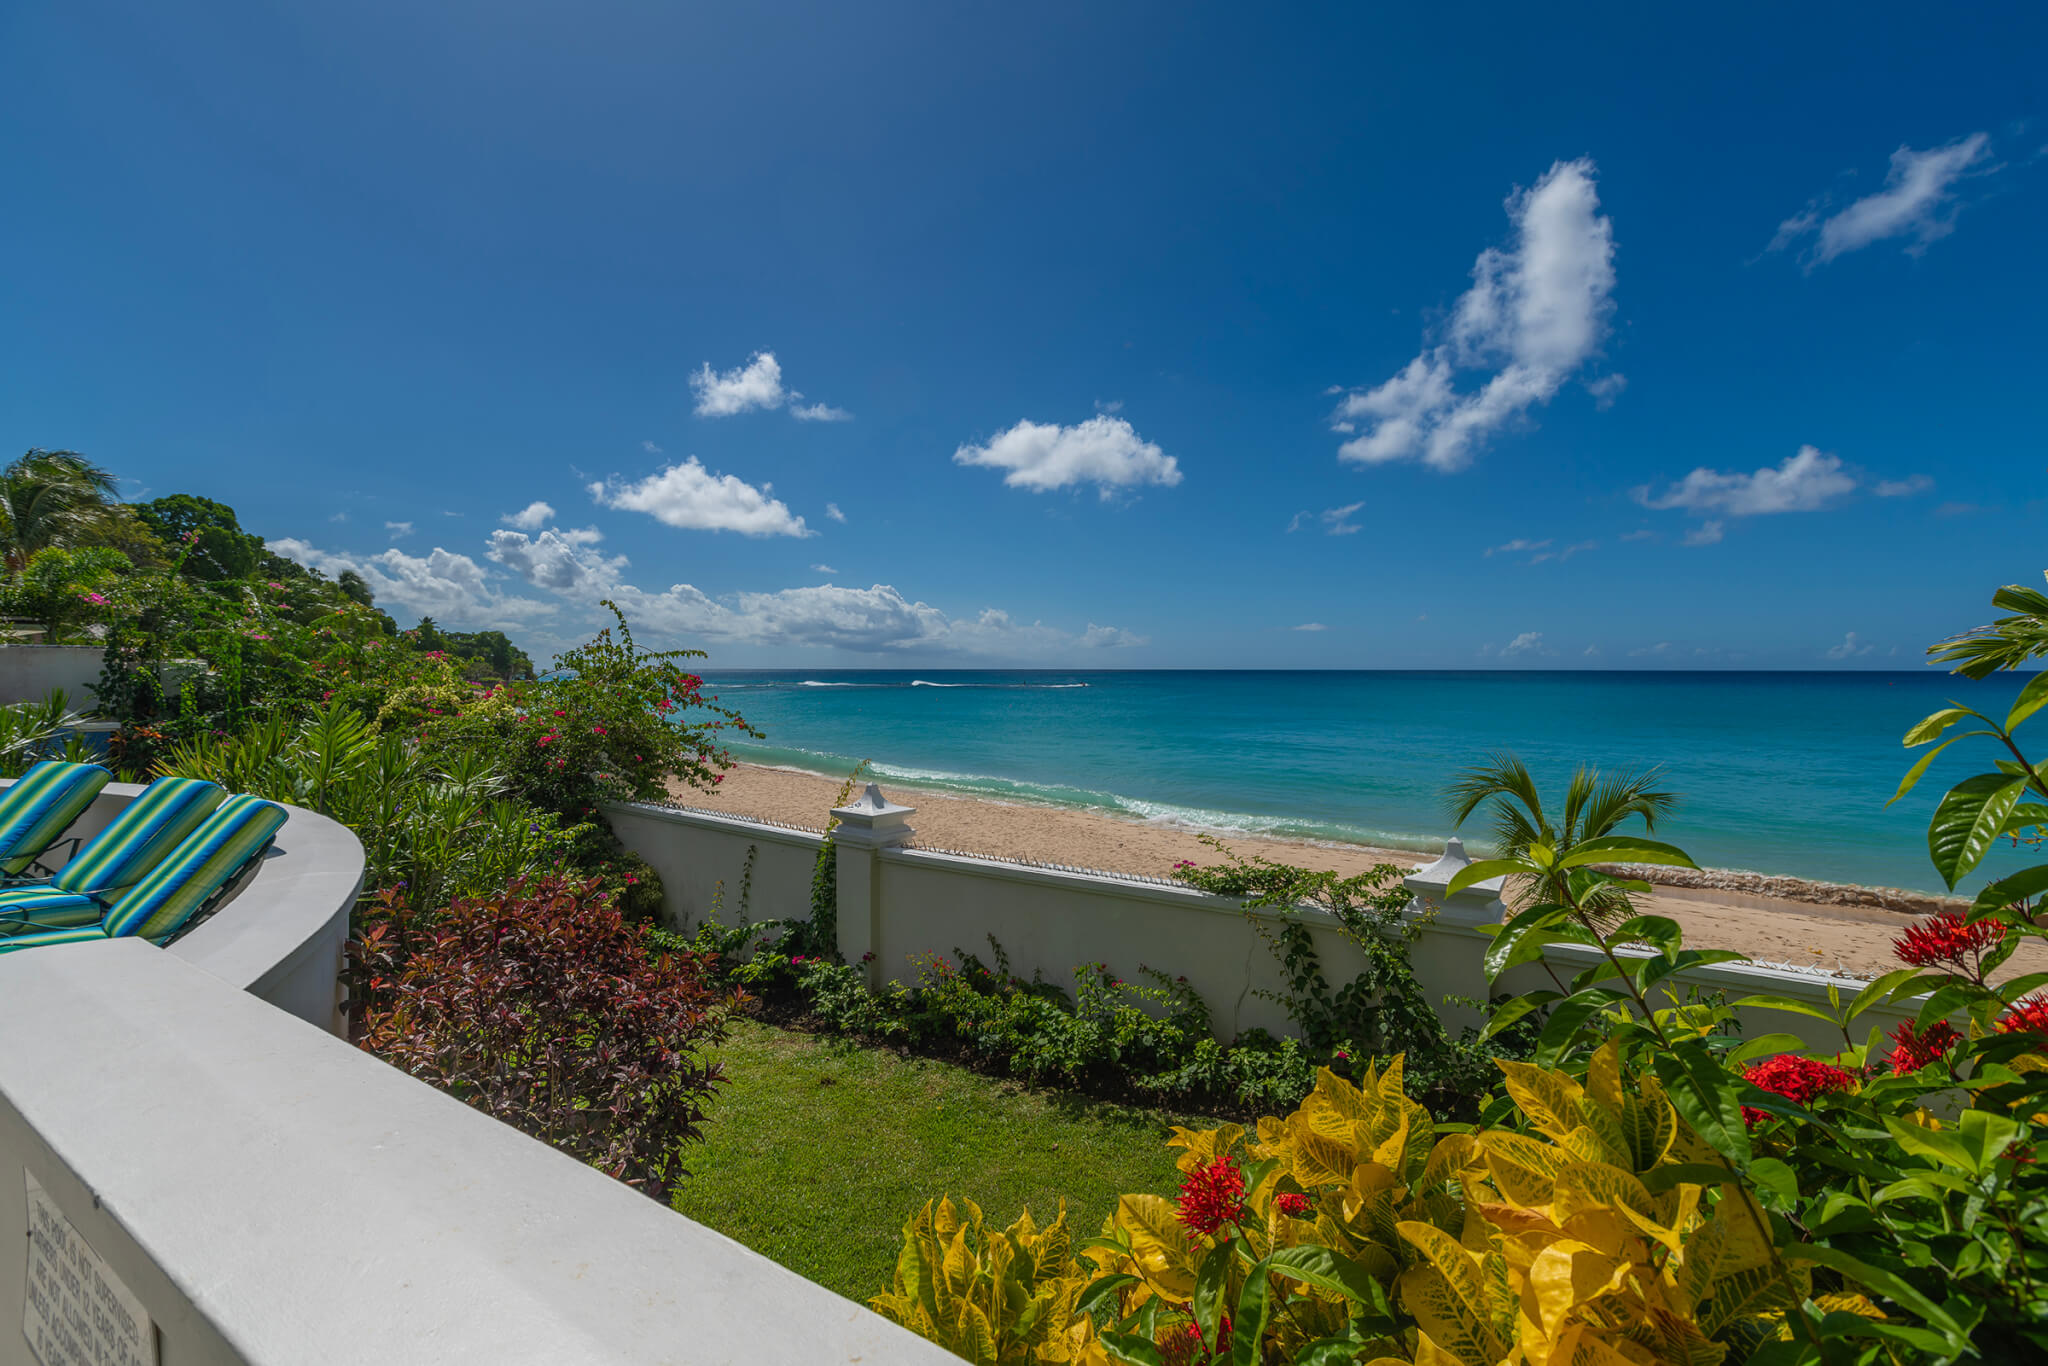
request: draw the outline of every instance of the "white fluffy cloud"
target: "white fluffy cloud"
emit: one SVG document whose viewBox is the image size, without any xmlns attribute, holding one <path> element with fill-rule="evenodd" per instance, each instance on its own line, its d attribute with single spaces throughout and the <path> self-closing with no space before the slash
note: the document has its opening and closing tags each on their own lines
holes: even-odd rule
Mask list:
<svg viewBox="0 0 2048 1366">
<path fill-rule="evenodd" d="M 828 575 L 835 575 L 839 572 L 834 567 L 821 563 L 817 563 L 810 566 L 811 571 Z"/>
<path fill-rule="evenodd" d="M 1597 352 L 1607 333 L 1615 278 L 1611 221 L 1600 213 L 1592 161 L 1557 162 L 1533 187 L 1512 193 L 1505 204 L 1515 232 L 1511 248 L 1483 250 L 1473 266 L 1473 283 L 1458 303 L 1444 336 L 1377 388 L 1347 391 L 1330 419 L 1334 431 L 1359 433 L 1340 447 L 1340 458 L 1370 464 L 1413 458 L 1444 472 L 1465 468 L 1486 439 L 1534 406 L 1544 404 Z M 1476 391 L 1458 392 L 1453 378 L 1459 369 L 1491 370 L 1491 377 Z M 1619 385 L 1597 380 L 1599 396 L 1611 401 Z"/>
<path fill-rule="evenodd" d="M 834 522 L 843 523 L 847 521 L 846 515 L 842 512 L 836 503 L 828 502 L 825 506 L 825 511 L 828 518 Z"/>
<path fill-rule="evenodd" d="M 501 529 L 491 532 L 488 558 L 513 572 L 533 586 L 592 599 L 603 595 L 619 582 L 619 577 L 629 563 L 625 557 L 607 557 L 591 549 L 603 538 L 593 527 L 579 530 L 548 529 L 531 536 L 519 531 Z"/>
<path fill-rule="evenodd" d="M 1503 658 L 1526 654 L 1553 653 L 1543 645 L 1543 633 L 1535 631 L 1520 633 L 1500 651 Z"/>
<path fill-rule="evenodd" d="M 1879 497 L 1886 498 L 1911 497 L 1932 488 L 1934 484 L 1933 478 L 1923 474 L 1915 474 L 1905 479 L 1880 481 L 1873 488 L 1873 492 Z"/>
<path fill-rule="evenodd" d="M 692 390 L 697 394 L 696 415 L 706 417 L 724 417 L 738 415 L 757 408 L 770 409 L 780 406 L 787 396 L 783 385 L 780 365 L 772 353 L 764 351 L 754 354 L 745 365 L 722 373 L 714 372 L 708 361 L 690 379 Z"/>
<path fill-rule="evenodd" d="M 411 521 L 385 521 L 384 528 L 394 541 L 413 534 L 415 527 Z"/>
<path fill-rule="evenodd" d="M 811 422 L 844 422 L 853 419 L 850 411 L 821 402 L 802 403 L 803 393 L 785 386 L 781 367 L 773 352 L 764 351 L 753 354 L 745 365 L 723 372 L 715 372 L 707 361 L 689 380 L 697 399 L 694 412 L 701 417 L 731 417 L 753 410 L 770 410 L 785 406 L 796 420 Z M 660 449 L 651 442 L 644 443 L 651 452 L 658 453 Z"/>
<path fill-rule="evenodd" d="M 1884 187 L 1830 215 L 1819 200 L 1780 225 L 1768 249 L 1783 250 L 1812 237 L 1808 265 L 1824 263 L 1879 241 L 1904 237 L 1908 254 L 1922 253 L 1929 244 L 1953 231 L 1955 220 L 1954 190 L 1957 182 L 1989 158 L 1989 135 L 1980 132 L 1944 145 L 1921 150 L 1902 145 L 1892 153 Z"/>
<path fill-rule="evenodd" d="M 610 508 L 644 512 L 671 526 L 685 529 L 730 530 L 751 536 L 782 535 L 800 537 L 815 535 L 781 500 L 771 497 L 772 485 L 753 486 L 732 475 L 712 475 L 694 456 L 637 482 L 597 480 L 587 487 L 596 503 Z"/>
<path fill-rule="evenodd" d="M 437 547 L 426 556 L 411 556 L 395 548 L 370 556 L 326 551 L 294 538 L 269 539 L 268 546 L 277 553 L 333 576 L 352 569 L 364 579 L 379 603 L 397 617 L 414 614 L 432 616 L 440 623 L 458 629 L 505 629 L 552 615 L 557 610 L 553 603 L 501 593 L 475 559 Z"/>
<path fill-rule="evenodd" d="M 1289 628 L 1295 631 L 1302 632 L 1321 632 L 1328 629 L 1325 624 L 1318 622 L 1308 622 Z"/>
<path fill-rule="evenodd" d="M 1006 469 L 1004 484 L 1041 492 L 1087 483 L 1095 483 L 1106 500 L 1119 488 L 1148 484 L 1175 486 L 1182 478 L 1176 458 L 1164 454 L 1159 446 L 1141 439 L 1127 419 L 1103 414 L 1072 426 L 1022 421 L 983 445 L 962 444 L 952 456 L 956 464 Z"/>
<path fill-rule="evenodd" d="M 505 525 L 528 531 L 534 531 L 553 521 L 557 513 L 549 503 L 536 500 L 519 512 L 507 515 L 501 519 Z"/>
<path fill-rule="evenodd" d="M 1699 467 L 1660 493 L 1653 493 L 1647 484 L 1635 490 L 1636 499 L 1649 509 L 1681 509 L 1702 514 L 1715 512 L 1734 517 L 1816 510 L 1857 488 L 1857 480 L 1838 457 L 1807 445 L 1776 467 L 1763 467 L 1751 473 L 1725 472 Z"/>
</svg>

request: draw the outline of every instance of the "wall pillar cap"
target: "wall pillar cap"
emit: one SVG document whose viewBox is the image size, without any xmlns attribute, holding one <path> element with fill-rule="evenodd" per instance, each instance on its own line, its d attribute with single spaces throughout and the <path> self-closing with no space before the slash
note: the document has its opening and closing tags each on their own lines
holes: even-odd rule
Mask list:
<svg viewBox="0 0 2048 1366">
<path fill-rule="evenodd" d="M 1454 905 L 1460 908 L 1477 910 L 1492 906 L 1500 895 L 1504 879 L 1496 877 L 1480 881 L 1460 890 L 1454 897 L 1445 897 L 1445 890 L 1454 878 L 1474 861 L 1467 853 L 1461 839 L 1453 837 L 1446 841 L 1442 855 L 1433 862 L 1417 868 L 1404 879 L 1404 885 L 1418 896 L 1441 905 Z"/>
<path fill-rule="evenodd" d="M 915 832 L 906 822 L 916 808 L 891 802 L 873 782 L 867 784 L 861 796 L 847 806 L 834 808 L 830 813 L 837 823 L 834 839 L 852 847 L 891 848 L 908 845 Z"/>
</svg>

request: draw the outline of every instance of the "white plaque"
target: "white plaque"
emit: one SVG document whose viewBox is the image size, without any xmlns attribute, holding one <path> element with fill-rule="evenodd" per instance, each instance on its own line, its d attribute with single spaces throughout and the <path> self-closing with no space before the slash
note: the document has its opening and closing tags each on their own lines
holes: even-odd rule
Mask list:
<svg viewBox="0 0 2048 1366">
<path fill-rule="evenodd" d="M 76 1230 L 30 1172 L 24 1171 L 28 1221 L 27 1277 L 23 1329 L 26 1340 L 43 1366 L 158 1366 L 156 1330 L 140 1302 Z"/>
</svg>

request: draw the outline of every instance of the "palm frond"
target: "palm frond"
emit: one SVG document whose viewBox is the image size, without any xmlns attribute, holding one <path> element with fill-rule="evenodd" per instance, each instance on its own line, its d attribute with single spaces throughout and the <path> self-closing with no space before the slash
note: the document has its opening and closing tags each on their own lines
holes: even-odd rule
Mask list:
<svg viewBox="0 0 2048 1366">
<path fill-rule="evenodd" d="M 1669 815 L 1677 806 L 1678 794 L 1656 787 L 1662 776 L 1662 769 L 1653 768 L 1645 771 L 1624 770 L 1607 775 L 1594 774 L 1598 781 L 1584 809 L 1579 838 L 1590 839 L 1608 835 L 1631 816 L 1641 817 L 1646 831 L 1654 832 L 1659 818 Z"/>
</svg>

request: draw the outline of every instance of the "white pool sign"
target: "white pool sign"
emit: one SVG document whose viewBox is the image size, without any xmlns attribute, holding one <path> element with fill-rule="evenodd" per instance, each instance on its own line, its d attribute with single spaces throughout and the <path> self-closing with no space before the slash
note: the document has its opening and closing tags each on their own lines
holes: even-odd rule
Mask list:
<svg viewBox="0 0 2048 1366">
<path fill-rule="evenodd" d="M 41 1366 L 158 1366 L 156 1331 L 142 1304 L 78 1232 L 30 1172 L 24 1171 L 27 1206 L 28 1254 L 23 1333 Z"/>
</svg>

